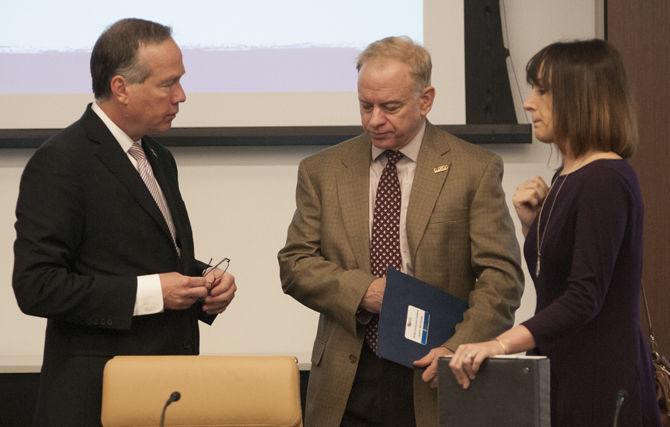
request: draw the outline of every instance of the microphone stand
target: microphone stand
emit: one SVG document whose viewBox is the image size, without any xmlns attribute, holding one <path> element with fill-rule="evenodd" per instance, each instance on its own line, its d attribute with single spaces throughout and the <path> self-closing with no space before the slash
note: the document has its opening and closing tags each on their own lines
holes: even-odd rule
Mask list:
<svg viewBox="0 0 670 427">
<path fill-rule="evenodd" d="M 165 416 L 167 408 L 170 404 L 179 400 L 180 400 L 181 396 L 181 395 L 179 391 L 174 391 L 166 401 L 164 405 L 161 413 L 160 422 L 160 427 L 164 427 Z"/>
<path fill-rule="evenodd" d="M 622 389 L 618 391 L 617 396 L 615 409 L 613 423 L 613 427 L 618 427 L 618 417 L 625 399 L 626 398 L 628 394 L 625 390 Z"/>
</svg>

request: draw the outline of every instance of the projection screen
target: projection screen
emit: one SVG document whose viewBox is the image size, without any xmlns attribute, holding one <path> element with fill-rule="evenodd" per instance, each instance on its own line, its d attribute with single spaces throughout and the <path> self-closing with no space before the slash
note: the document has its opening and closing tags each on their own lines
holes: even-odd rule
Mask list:
<svg viewBox="0 0 670 427">
<path fill-rule="evenodd" d="M 266 0 L 227 1 L 195 0 L 186 3 L 151 0 L 142 1 L 118 0 L 112 8 L 100 7 L 99 3 L 74 0 L 27 0 L 22 2 L 11 2 L 3 6 L 3 23 L 0 28 L 0 129 L 39 129 L 64 127 L 80 116 L 86 103 L 92 101 L 89 67 L 90 49 L 101 32 L 117 19 L 132 16 L 153 20 L 172 26 L 174 38 L 182 48 L 187 73 L 182 80 L 188 97 L 173 125 L 177 127 L 282 126 L 338 126 L 359 124 L 357 105 L 355 58 L 369 42 L 390 35 L 407 35 L 424 44 L 431 52 L 434 61 L 433 82 L 438 95 L 430 119 L 437 124 L 465 124 L 463 0 L 368 0 L 364 1 Z"/>
</svg>

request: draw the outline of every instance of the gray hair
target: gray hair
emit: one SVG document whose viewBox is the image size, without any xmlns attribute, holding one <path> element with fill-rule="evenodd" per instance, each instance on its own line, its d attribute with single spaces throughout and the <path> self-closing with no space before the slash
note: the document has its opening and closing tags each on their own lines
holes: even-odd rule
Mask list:
<svg viewBox="0 0 670 427">
<path fill-rule="evenodd" d="M 425 48 L 406 36 L 391 36 L 376 41 L 367 46 L 365 50 L 358 56 L 356 67 L 359 72 L 363 65 L 368 61 L 382 58 L 387 59 L 394 59 L 399 61 L 408 65 L 410 69 L 410 74 L 416 83 L 419 90 L 431 85 L 431 77 L 432 63 L 430 54 Z"/>
</svg>

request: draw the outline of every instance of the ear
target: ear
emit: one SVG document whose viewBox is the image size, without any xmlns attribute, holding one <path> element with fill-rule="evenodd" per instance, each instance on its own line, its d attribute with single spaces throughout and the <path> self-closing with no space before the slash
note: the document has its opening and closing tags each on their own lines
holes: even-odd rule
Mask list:
<svg viewBox="0 0 670 427">
<path fill-rule="evenodd" d="M 115 99 L 120 103 L 124 105 L 128 104 L 129 98 L 129 86 L 126 80 L 122 75 L 116 75 L 112 77 L 110 82 L 111 96 Z"/>
<path fill-rule="evenodd" d="M 422 116 L 425 117 L 429 113 L 432 108 L 433 103 L 435 95 L 435 88 L 432 86 L 428 86 L 422 90 L 420 97 L 420 108 Z"/>
</svg>

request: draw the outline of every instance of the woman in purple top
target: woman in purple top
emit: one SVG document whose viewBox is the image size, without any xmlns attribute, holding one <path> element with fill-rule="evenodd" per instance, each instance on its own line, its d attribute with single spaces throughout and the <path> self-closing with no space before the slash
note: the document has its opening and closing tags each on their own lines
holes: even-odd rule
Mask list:
<svg viewBox="0 0 670 427">
<path fill-rule="evenodd" d="M 527 79 L 533 89 L 523 106 L 531 115 L 536 138 L 542 142 L 554 144 L 560 153 L 562 164 L 549 186 L 539 176 L 524 182 L 517 188 L 513 201 L 525 235 L 524 255 L 537 291 L 537 307 L 535 316 L 488 342 L 459 345 L 450 365 L 459 384 L 467 389 L 483 360 L 491 356 L 532 350 L 535 354 L 546 355 L 551 361 L 551 426 L 611 426 L 616 416 L 619 426 L 659 426 L 648 343 L 641 330 L 639 309 L 641 288 L 643 203 L 636 174 L 625 159 L 633 154 L 637 141 L 636 127 L 623 66 L 618 52 L 604 40 L 589 40 L 549 45 L 539 52 L 526 65 Z"/>
</svg>

